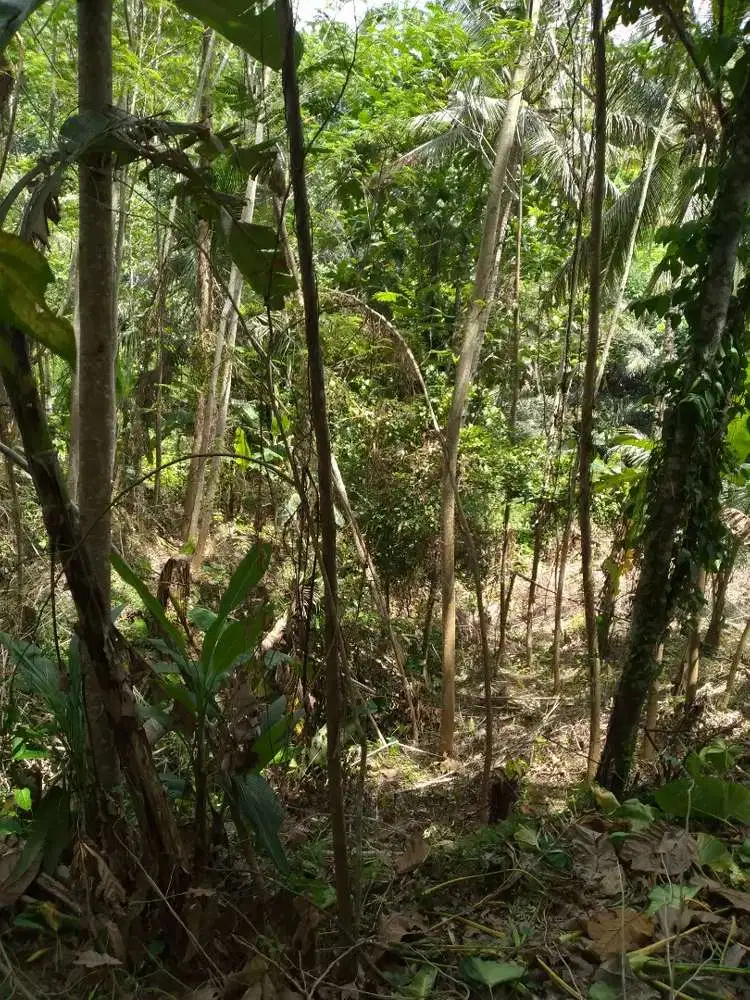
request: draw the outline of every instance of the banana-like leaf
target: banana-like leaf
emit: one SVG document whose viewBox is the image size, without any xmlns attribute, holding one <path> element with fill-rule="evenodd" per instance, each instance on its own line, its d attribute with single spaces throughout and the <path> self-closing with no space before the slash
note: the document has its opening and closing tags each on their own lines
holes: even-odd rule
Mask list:
<svg viewBox="0 0 750 1000">
<path fill-rule="evenodd" d="M 246 0 L 175 0 L 178 6 L 221 34 L 231 42 L 241 48 L 259 62 L 275 70 L 281 70 L 283 58 L 283 47 L 279 26 L 277 4 L 272 3 L 262 7 Z M 295 31 L 295 54 L 298 63 L 302 53 L 302 39 Z"/>
<path fill-rule="evenodd" d="M 216 619 L 207 632 L 203 643 L 202 658 L 204 663 L 209 663 L 218 640 L 224 629 L 224 625 L 228 617 L 248 595 L 259 582 L 267 569 L 270 558 L 270 545 L 261 543 L 252 547 L 235 571 L 222 597 Z"/>
<path fill-rule="evenodd" d="M 248 774 L 241 777 L 235 776 L 231 779 L 230 793 L 235 799 L 238 808 L 242 816 L 254 828 L 259 846 L 263 848 L 281 871 L 287 870 L 288 864 L 279 836 L 279 832 L 284 816 L 284 812 L 274 791 L 262 776 L 255 774 Z"/>
<path fill-rule="evenodd" d="M 151 593 L 147 586 L 118 553 L 112 552 L 110 558 L 112 566 L 123 581 L 134 588 L 146 608 L 153 616 L 162 630 L 178 651 L 184 649 L 184 642 L 181 634 L 167 617 L 159 601 Z"/>
<path fill-rule="evenodd" d="M 33 247 L 15 235 L 0 230 L 0 323 L 18 330 L 47 347 L 74 367 L 76 355 L 75 339 L 73 329 L 70 323 L 50 310 L 45 303 L 45 293 L 47 286 L 53 279 L 53 274 L 44 256 Z M 9 356 L 8 339 L 11 333 L 0 333 L 0 343 L 4 338 L 6 346 L 5 357 Z"/>
<path fill-rule="evenodd" d="M 41 6 L 44 0 L 1 0 L 0 5 L 0 53 L 4 50 L 25 21 L 35 10 Z"/>
</svg>

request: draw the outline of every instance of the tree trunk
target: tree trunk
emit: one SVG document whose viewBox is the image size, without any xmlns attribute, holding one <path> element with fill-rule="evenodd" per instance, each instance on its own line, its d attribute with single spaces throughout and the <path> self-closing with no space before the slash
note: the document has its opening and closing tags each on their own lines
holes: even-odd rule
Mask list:
<svg viewBox="0 0 750 1000">
<path fill-rule="evenodd" d="M 21 508 L 18 493 L 14 463 L 6 452 L 4 459 L 10 497 L 10 517 L 15 537 L 16 573 L 15 585 L 16 605 L 14 612 L 20 618 L 24 595 L 24 566 L 23 543 L 23 528 Z M 10 405 L 2 380 L 0 380 L 0 444 L 10 447 Z"/>
<path fill-rule="evenodd" d="M 688 515 L 691 483 L 700 481 L 701 468 L 696 467 L 696 455 L 708 447 L 692 408 L 678 397 L 665 420 L 663 461 L 652 470 L 652 495 L 643 541 L 642 567 L 633 602 L 628 655 L 617 690 L 598 776 L 599 783 L 617 794 L 625 788 L 630 772 L 638 724 L 651 680 L 658 676 L 659 668 L 652 655 L 667 626 L 671 603 L 669 587 L 675 540 Z M 734 341 L 744 327 L 744 303 L 731 302 L 737 254 L 750 197 L 750 102 L 743 93 L 734 110 L 725 160 L 721 168 L 705 242 L 711 253 L 700 280 L 697 300 L 687 315 L 692 347 L 685 375 L 683 395 L 688 395 L 694 382 L 723 349 L 727 355 L 736 349 Z"/>
<path fill-rule="evenodd" d="M 295 56 L 293 17 L 289 0 L 279 0 L 277 7 L 283 49 L 282 82 L 289 142 L 290 166 L 303 297 L 312 419 L 317 450 L 318 496 L 322 565 L 325 587 L 326 700 L 329 797 L 338 913 L 342 930 L 348 937 L 355 927 L 349 873 L 340 740 L 342 716 L 341 680 L 339 666 L 336 530 L 333 493 L 331 445 L 327 409 L 324 367 L 320 341 L 318 293 L 313 255 L 312 232 L 305 171 L 305 148 Z"/>
<path fill-rule="evenodd" d="M 539 10 L 539 0 L 530 0 L 529 11 L 530 32 L 513 73 L 504 118 L 495 143 L 495 154 L 477 262 L 471 302 L 464 326 L 461 350 L 455 380 L 450 410 L 445 429 L 445 451 L 441 489 L 441 554 L 443 653 L 443 699 L 440 728 L 440 753 L 449 757 L 453 751 L 455 720 L 455 611 L 455 491 L 457 484 L 459 436 L 471 383 L 477 366 L 492 303 L 497 273 L 496 251 L 501 251 L 504 233 L 500 232 L 507 172 L 515 137 Z M 509 203 L 506 198 L 506 220 Z"/>
<path fill-rule="evenodd" d="M 193 441 L 191 455 L 205 455 L 210 445 L 210 415 L 216 388 L 210 384 L 212 345 L 212 324 L 213 318 L 211 257 L 212 227 L 209 219 L 199 216 L 196 246 L 197 292 L 197 328 L 193 351 L 193 376 L 199 387 L 196 409 Z M 205 472 L 205 458 L 193 457 L 189 467 L 183 518 L 183 534 L 185 541 L 195 540 L 201 511 Z M 201 66 L 196 99 L 200 122 L 210 129 L 212 110 L 212 98 L 210 80 L 215 44 L 215 33 L 207 27 L 203 33 Z"/>
<path fill-rule="evenodd" d="M 650 683 L 646 713 L 646 719 L 640 753 L 641 761 L 648 762 L 654 759 L 657 750 L 656 741 L 657 735 L 656 730 L 657 726 L 660 695 L 658 677 Z M 660 643 L 655 654 L 655 662 L 661 666 L 663 659 L 664 643 Z"/>
<path fill-rule="evenodd" d="M 734 689 L 737 674 L 746 648 L 750 639 L 750 619 L 748 619 L 734 653 L 727 679 L 723 700 L 724 706 L 727 707 Z"/>
<path fill-rule="evenodd" d="M 727 594 L 737 557 L 741 548 L 741 541 L 733 540 L 725 562 L 715 576 L 712 610 L 710 621 L 702 643 L 702 650 L 709 655 L 715 654 L 719 648 L 725 624 L 725 611 Z"/>
<path fill-rule="evenodd" d="M 209 420 L 210 435 L 209 448 L 217 454 L 209 460 L 193 562 L 194 570 L 199 569 L 204 557 L 213 517 L 214 503 L 221 470 L 221 459 L 218 453 L 223 451 L 231 397 L 233 358 L 239 322 L 239 313 L 244 285 L 242 273 L 236 265 L 232 264 L 228 286 L 228 291 L 222 311 L 215 347 L 211 384 L 213 391 L 208 398 L 213 405 Z M 254 217 L 257 191 L 257 178 L 251 175 L 248 179 L 245 192 L 245 200 L 241 215 L 241 222 L 252 223 Z M 263 140 L 265 125 L 260 117 L 256 123 L 254 142 L 259 145 Z M 261 67 L 259 95 L 261 101 L 265 93 L 268 70 Z"/>
<path fill-rule="evenodd" d="M 110 603 L 110 574 L 111 498 L 116 426 L 115 369 L 116 343 L 114 325 L 112 178 L 112 160 L 109 154 L 89 151 L 79 165 L 79 246 L 78 257 L 79 347 L 77 368 L 76 421 L 78 440 L 77 498 L 82 532 L 93 572 L 107 609 Z M 111 0 L 78 0 L 78 81 L 80 110 L 103 112 L 112 104 Z M 104 790 L 113 789 L 120 781 L 113 736 L 95 673 L 90 663 L 86 673 L 86 702 L 95 771 Z"/>
<path fill-rule="evenodd" d="M 527 667 L 531 668 L 533 661 L 533 618 L 536 601 L 539 568 L 544 540 L 544 526 L 542 508 L 538 505 L 535 514 L 533 536 L 533 546 L 532 561 L 528 594 L 526 615 L 525 646 Z"/>
<path fill-rule="evenodd" d="M 597 628 L 595 585 L 593 571 L 591 508 L 592 498 L 591 466 L 593 459 L 593 421 L 595 397 L 601 302 L 602 220 L 605 191 L 607 94 L 606 89 L 606 46 L 603 19 L 602 0 L 592 0 L 592 26 L 594 50 L 595 108 L 595 156 L 590 237 L 588 341 L 582 391 L 579 455 L 579 513 L 583 586 L 589 677 L 590 729 L 588 765 L 588 779 L 593 780 L 599 757 L 601 737 L 601 691 Z"/>
<path fill-rule="evenodd" d="M 561 687 L 561 670 L 562 614 L 565 591 L 566 574 L 573 520 L 573 514 L 571 510 L 566 520 L 560 545 L 558 560 L 558 573 L 555 600 L 555 607 L 552 655 L 553 694 L 559 694 Z"/>
<path fill-rule="evenodd" d="M 701 643 L 700 638 L 700 610 L 696 609 L 693 618 L 686 659 L 686 678 L 685 709 L 686 713 L 694 703 L 699 679 Z M 703 601 L 707 575 L 705 569 L 700 569 L 696 583 L 697 597 Z"/>
</svg>

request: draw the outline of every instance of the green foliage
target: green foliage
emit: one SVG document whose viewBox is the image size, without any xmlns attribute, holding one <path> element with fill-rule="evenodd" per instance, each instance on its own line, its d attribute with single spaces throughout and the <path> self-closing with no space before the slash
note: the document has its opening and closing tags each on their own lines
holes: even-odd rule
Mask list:
<svg viewBox="0 0 750 1000">
<path fill-rule="evenodd" d="M 258 12 L 251 12 L 253 7 L 244 0 L 176 0 L 177 5 L 221 34 L 244 50 L 260 63 L 278 71 L 282 65 L 283 41 L 280 35 L 276 3 L 272 3 L 262 6 Z M 295 32 L 294 44 L 296 59 L 300 59 L 302 52 L 302 41 Z"/>
<path fill-rule="evenodd" d="M 525 966 L 512 962 L 500 962 L 483 959 L 472 956 L 465 956 L 459 964 L 459 972 L 465 980 L 471 983 L 490 988 L 495 987 L 504 983 L 516 982 L 522 979 L 526 972 Z"/>
<path fill-rule="evenodd" d="M 53 278 L 50 267 L 42 254 L 19 238 L 7 232 L 0 231 L 0 322 L 7 328 L 0 330 L 0 350 L 6 363 L 13 368 L 13 358 L 10 348 L 10 332 L 7 327 L 19 330 L 65 359 L 71 366 L 75 366 L 75 338 L 71 325 L 48 308 L 45 302 L 45 290 Z"/>
<path fill-rule="evenodd" d="M 27 18 L 44 3 L 44 0 L 4 0 L 0 9 L 0 53 L 5 48 Z"/>
</svg>

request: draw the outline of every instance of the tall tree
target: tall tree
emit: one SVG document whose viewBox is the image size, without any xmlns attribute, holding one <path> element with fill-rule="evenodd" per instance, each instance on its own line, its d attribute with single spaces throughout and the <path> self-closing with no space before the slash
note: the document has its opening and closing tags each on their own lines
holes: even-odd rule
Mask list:
<svg viewBox="0 0 750 1000">
<path fill-rule="evenodd" d="M 316 444 L 321 552 L 325 591 L 326 704 L 329 794 L 338 914 L 342 929 L 347 936 L 355 928 L 348 860 L 341 754 L 342 703 L 338 616 L 338 585 L 332 455 L 320 330 L 319 302 L 313 253 L 312 228 L 305 170 L 305 147 L 296 63 L 293 17 L 289 0 L 279 0 L 277 7 L 283 54 L 282 75 L 285 111 L 289 140 L 290 170 L 303 299 L 311 414 Z"/>
<path fill-rule="evenodd" d="M 497 252 L 503 237 L 501 219 L 509 216 L 503 210 L 507 173 L 516 137 L 516 132 L 539 14 L 539 0 L 530 0 L 528 10 L 529 30 L 512 75 L 505 113 L 495 141 L 493 168 L 491 174 L 471 300 L 463 327 L 462 344 L 455 379 L 450 409 L 445 428 L 445 442 L 441 488 L 441 560 L 443 644 L 442 653 L 443 699 L 440 728 L 440 752 L 449 757 L 453 750 L 455 723 L 456 620 L 455 571 L 455 527 L 459 440 L 469 393 L 481 352 L 497 280 Z"/>
<path fill-rule="evenodd" d="M 79 167 L 78 318 L 79 337 L 74 418 L 78 437 L 76 482 L 81 528 L 94 574 L 107 606 L 110 602 L 111 495 L 116 429 L 115 361 L 116 350 L 112 196 L 113 174 L 111 154 L 94 150 L 85 154 Z M 104 115 L 112 104 L 112 0 L 78 0 L 78 79 L 80 112 Z M 87 670 L 87 705 L 94 761 L 98 778 L 105 790 L 114 787 L 120 780 L 114 741 L 94 672 Z"/>
<path fill-rule="evenodd" d="M 607 107 L 606 80 L 606 48 L 602 0 L 591 0 L 595 98 L 594 119 L 594 138 L 595 144 L 591 228 L 589 236 L 589 307 L 586 361 L 583 379 L 580 424 L 578 508 L 581 538 L 581 554 L 589 679 L 590 731 L 587 777 L 593 778 L 599 756 L 601 719 L 600 667 L 597 638 L 596 596 L 593 569 L 591 506 L 592 499 L 593 421 L 597 379 L 597 361 L 599 338 L 602 278 L 602 224 L 606 174 L 606 129 Z"/>
<path fill-rule="evenodd" d="M 716 461 L 716 445 L 705 437 L 726 428 L 727 400 L 738 387 L 724 386 L 725 399 L 714 400 L 699 421 L 691 402 L 706 376 L 716 371 L 716 365 L 743 345 L 748 296 L 746 284 L 736 298 L 733 294 L 738 250 L 745 227 L 750 199 L 750 94 L 748 90 L 750 55 L 746 51 L 733 71 L 735 78 L 735 100 L 726 115 L 726 129 L 716 191 L 705 231 L 706 260 L 699 268 L 694 305 L 692 294 L 682 307 L 690 338 L 680 389 L 666 413 L 662 446 L 650 471 L 650 494 L 648 514 L 643 533 L 641 570 L 633 601 L 628 653 L 615 697 L 606 740 L 597 775 L 599 783 L 617 793 L 625 787 L 630 773 L 639 721 L 650 683 L 660 671 L 653 655 L 666 629 L 673 604 L 672 577 L 677 544 L 694 510 L 696 485 L 705 479 L 708 464 Z"/>
</svg>

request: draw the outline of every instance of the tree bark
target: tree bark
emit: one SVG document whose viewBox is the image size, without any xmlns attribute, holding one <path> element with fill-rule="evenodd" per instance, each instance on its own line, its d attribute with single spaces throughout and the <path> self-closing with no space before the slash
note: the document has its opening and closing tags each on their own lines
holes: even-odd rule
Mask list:
<svg viewBox="0 0 750 1000">
<path fill-rule="evenodd" d="M 642 762 L 648 762 L 654 759 L 657 750 L 656 741 L 657 735 L 656 731 L 660 697 L 659 680 L 656 678 L 650 682 L 643 738 L 641 743 L 640 758 Z M 663 660 L 664 643 L 660 643 L 655 654 L 656 663 L 661 664 Z"/>
<path fill-rule="evenodd" d="M 212 228 L 210 220 L 200 215 L 196 243 L 197 297 L 197 328 L 193 351 L 193 378 L 197 380 L 199 390 L 196 406 L 192 456 L 205 456 L 210 444 L 210 416 L 216 387 L 210 383 L 211 368 L 213 308 L 211 258 Z M 206 461 L 205 457 L 195 457 L 190 461 L 183 517 L 183 534 L 185 541 L 195 540 L 201 511 Z M 203 32 L 201 67 L 196 98 L 196 105 L 200 122 L 210 129 L 212 112 L 212 98 L 210 81 L 215 45 L 215 33 L 207 27 Z"/>
<path fill-rule="evenodd" d="M 92 569 L 107 609 L 110 603 L 110 559 L 112 478 L 116 431 L 115 366 L 116 344 L 114 325 L 115 293 L 113 277 L 112 155 L 94 151 L 86 154 L 79 166 L 79 240 L 78 263 L 79 344 L 76 387 L 76 426 L 78 438 L 77 498 L 82 532 Z M 103 112 L 112 104 L 112 0 L 78 0 L 78 74 L 79 104 L 82 111 Z M 95 771 L 104 790 L 113 789 L 120 781 L 113 737 L 95 672 L 89 663 L 86 673 L 86 702 Z"/>
<path fill-rule="evenodd" d="M 741 541 L 734 539 L 725 562 L 716 575 L 714 582 L 714 589 L 711 618 L 702 643 L 702 650 L 711 656 L 718 651 L 725 625 L 725 611 L 727 595 L 737 557 L 741 548 Z"/>
<path fill-rule="evenodd" d="M 559 694 L 561 687 L 561 668 L 562 618 L 567 568 L 573 520 L 572 510 L 566 519 L 561 540 L 558 558 L 558 573 L 555 600 L 554 629 L 553 634 L 552 657 L 553 694 Z"/>
<path fill-rule="evenodd" d="M 723 701 L 725 707 L 727 707 L 734 689 L 737 675 L 745 651 L 750 640 L 750 619 L 748 619 L 734 653 L 727 678 Z"/>
<path fill-rule="evenodd" d="M 282 82 L 289 143 L 290 165 L 304 310 L 312 420 L 316 442 L 322 567 L 325 587 L 326 698 L 329 800 L 334 856 L 334 869 L 339 920 L 345 936 L 351 934 L 354 924 L 348 857 L 341 757 L 342 696 L 339 664 L 336 529 L 333 494 L 331 445 L 327 409 L 325 379 L 319 327 L 319 304 L 312 243 L 312 230 L 305 172 L 305 148 L 295 56 L 293 17 L 289 0 L 279 0 L 277 7 L 283 49 Z"/>
<path fill-rule="evenodd" d="M 595 109 L 595 151 L 591 229 L 589 239 L 590 249 L 588 337 L 581 406 L 579 455 L 579 512 L 582 570 L 589 678 L 590 720 L 588 779 L 593 779 L 599 757 L 601 737 L 601 690 L 597 627 L 595 586 L 592 561 L 593 557 L 591 512 L 592 494 L 591 466 L 593 459 L 593 422 L 596 388 L 601 299 L 602 216 L 605 192 L 607 95 L 606 90 L 606 49 L 602 0 L 592 0 L 592 27 L 594 51 Z"/>
<path fill-rule="evenodd" d="M 642 567 L 633 602 L 628 654 L 615 697 L 604 751 L 597 774 L 599 783 L 617 794 L 623 790 L 629 778 L 639 719 L 651 680 L 660 673 L 652 655 L 668 624 L 671 601 L 669 585 L 676 538 L 688 515 L 689 484 L 699 477 L 695 456 L 700 452 L 701 430 L 691 408 L 678 399 L 665 420 L 663 461 L 652 470 L 653 492 L 643 539 Z M 684 396 L 721 349 L 731 352 L 734 340 L 744 325 L 744 308 L 732 296 L 737 253 L 750 199 L 750 102 L 744 93 L 737 102 L 709 222 L 706 244 L 710 253 L 700 281 L 697 301 L 688 314 L 692 347 L 684 382 Z"/>
<path fill-rule="evenodd" d="M 701 643 L 700 638 L 700 612 L 697 608 L 693 615 L 686 659 L 686 679 L 685 702 L 684 706 L 686 713 L 694 703 L 699 681 Z M 696 583 L 697 597 L 703 599 L 707 575 L 705 569 L 701 569 L 698 574 L 698 578 Z"/>
<path fill-rule="evenodd" d="M 496 251 L 501 251 L 504 233 L 500 231 L 506 179 L 515 136 L 539 13 L 539 0 L 530 0 L 528 14 L 530 32 L 512 76 L 510 91 L 502 124 L 495 142 L 495 155 L 483 225 L 471 301 L 464 327 L 461 350 L 456 373 L 451 405 L 445 428 L 445 453 L 441 489 L 441 557 L 443 652 L 443 699 L 440 728 L 440 753 L 448 757 L 453 751 L 455 720 L 455 676 L 456 666 L 455 643 L 455 517 L 459 438 L 469 392 L 479 359 L 493 298 L 497 272 Z M 509 201 L 505 199 L 507 220 Z"/>
</svg>

